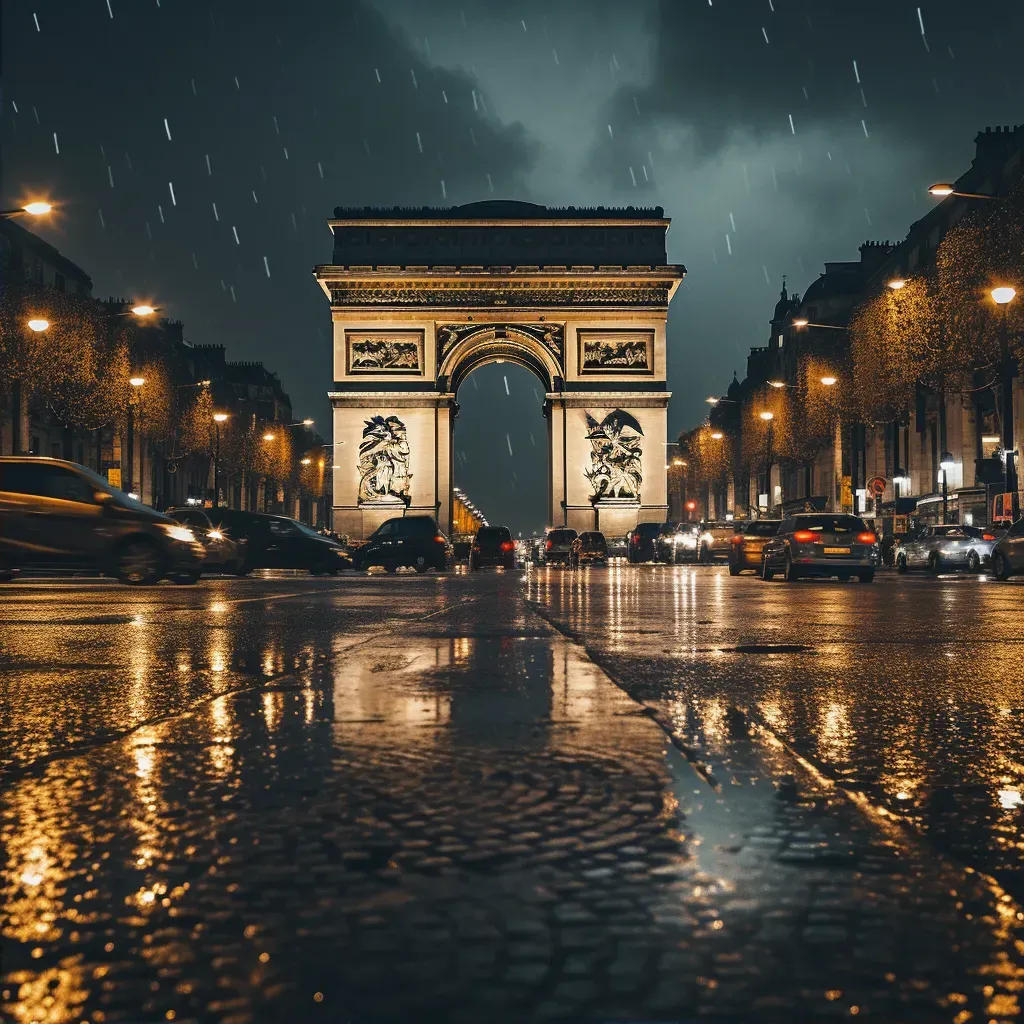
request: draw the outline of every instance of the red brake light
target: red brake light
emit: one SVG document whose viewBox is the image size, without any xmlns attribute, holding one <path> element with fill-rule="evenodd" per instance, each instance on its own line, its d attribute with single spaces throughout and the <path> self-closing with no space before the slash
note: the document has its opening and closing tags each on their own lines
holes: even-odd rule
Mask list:
<svg viewBox="0 0 1024 1024">
<path fill-rule="evenodd" d="M 994 541 L 997 539 L 995 535 L 988 533 L 984 533 L 981 538 L 985 541 Z"/>
<path fill-rule="evenodd" d="M 551 540 L 547 540 L 545 545 L 546 549 L 550 550 L 553 546 L 553 542 Z"/>
<path fill-rule="evenodd" d="M 437 535 L 434 537 L 434 541 L 438 543 L 445 543 L 445 538 L 441 535 Z"/>
<path fill-rule="evenodd" d="M 877 542 L 877 538 L 874 532 L 864 532 L 857 535 L 857 542 L 861 544 L 873 544 Z"/>
<path fill-rule="evenodd" d="M 799 530 L 794 533 L 794 540 L 800 543 L 808 543 L 814 541 L 815 536 L 814 532 L 809 530 Z"/>
<path fill-rule="evenodd" d="M 480 549 L 480 545 L 475 543 L 472 546 L 472 550 L 477 551 L 481 550 Z"/>
<path fill-rule="evenodd" d="M 740 545 L 743 543 L 744 539 L 741 534 L 736 534 L 732 539 L 732 543 L 735 545 Z"/>
<path fill-rule="evenodd" d="M 510 541 L 505 541 L 500 543 L 500 549 L 503 551 L 510 551 L 514 549 L 514 543 Z"/>
</svg>

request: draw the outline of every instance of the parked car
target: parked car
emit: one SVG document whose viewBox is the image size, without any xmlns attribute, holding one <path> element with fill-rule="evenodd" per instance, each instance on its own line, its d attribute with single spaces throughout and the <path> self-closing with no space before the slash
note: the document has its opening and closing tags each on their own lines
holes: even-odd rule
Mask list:
<svg viewBox="0 0 1024 1024">
<path fill-rule="evenodd" d="M 333 574 L 352 565 L 347 549 L 338 542 L 297 521 L 284 516 L 222 508 L 205 509 L 213 528 L 230 538 L 238 545 L 242 557 L 235 574 L 244 575 L 261 568 L 307 569 L 312 575 Z"/>
<path fill-rule="evenodd" d="M 898 572 L 904 573 L 912 569 L 923 569 L 933 573 L 962 569 L 975 573 L 982 571 L 983 566 L 989 565 L 997 537 L 995 533 L 974 527 L 958 525 L 946 525 L 924 526 L 917 533 L 898 542 L 894 552 L 895 565 Z"/>
<path fill-rule="evenodd" d="M 222 530 L 214 527 L 208 515 L 201 507 L 168 508 L 167 514 L 172 518 L 190 528 L 205 547 L 205 555 L 203 561 L 203 571 L 209 571 L 238 574 L 243 565 L 243 546 Z"/>
<path fill-rule="evenodd" d="M 509 528 L 500 526 L 487 526 L 479 528 L 472 546 L 469 557 L 469 570 L 477 571 L 486 566 L 501 566 L 510 570 L 515 569 L 515 545 Z"/>
<path fill-rule="evenodd" d="M 991 573 L 999 580 L 1005 581 L 1012 575 L 1024 573 L 1024 517 L 1016 521 L 999 539 L 994 546 L 991 561 Z"/>
<path fill-rule="evenodd" d="M 776 572 L 781 572 L 789 583 L 810 576 L 838 576 L 842 582 L 856 576 L 863 582 L 872 582 L 878 560 L 878 544 L 876 536 L 858 516 L 839 513 L 810 513 L 794 515 L 783 519 L 775 536 L 767 539 L 763 548 L 762 575 L 765 580 L 771 580 Z"/>
<path fill-rule="evenodd" d="M 627 561 L 633 564 L 654 561 L 656 556 L 656 541 L 664 524 L 660 522 L 645 522 L 637 525 L 628 535 L 627 556 Z"/>
<path fill-rule="evenodd" d="M 567 528 L 557 528 L 549 531 L 545 537 L 543 557 L 545 564 L 555 564 L 570 565 L 571 555 L 572 544 L 578 535 L 576 530 Z"/>
<path fill-rule="evenodd" d="M 574 540 L 571 550 L 571 563 L 574 569 L 584 564 L 608 566 L 608 546 L 603 533 L 596 531 L 587 531 L 582 533 Z"/>
<path fill-rule="evenodd" d="M 448 568 L 453 551 L 447 538 L 440 530 L 435 520 L 429 516 L 414 515 L 388 519 L 360 546 L 354 549 L 351 562 L 356 569 L 367 569 L 379 565 L 391 573 L 401 567 L 410 567 L 421 573 L 433 568 L 442 573 Z"/>
<path fill-rule="evenodd" d="M 669 564 L 678 564 L 682 562 L 697 562 L 698 528 L 696 524 L 682 523 L 664 523 L 655 541 L 655 560 Z"/>
<path fill-rule="evenodd" d="M 728 559 L 731 548 L 732 539 L 735 534 L 735 524 L 730 521 L 705 521 L 699 525 L 698 558 L 700 562 L 708 564 L 717 559 Z"/>
<path fill-rule="evenodd" d="M 777 534 L 782 520 L 758 519 L 737 525 L 730 544 L 729 557 L 729 567 L 730 575 L 735 576 L 746 570 L 761 571 L 763 549 L 768 540 Z"/>
<path fill-rule="evenodd" d="M 18 570 L 46 570 L 60 572 L 92 572 L 113 576 L 127 584 L 152 584 L 165 577 L 177 583 L 194 583 L 200 578 L 204 548 L 192 530 L 173 519 L 133 499 L 87 467 L 61 460 L 21 456 L 0 458 L 0 580 L 10 581 Z"/>
</svg>

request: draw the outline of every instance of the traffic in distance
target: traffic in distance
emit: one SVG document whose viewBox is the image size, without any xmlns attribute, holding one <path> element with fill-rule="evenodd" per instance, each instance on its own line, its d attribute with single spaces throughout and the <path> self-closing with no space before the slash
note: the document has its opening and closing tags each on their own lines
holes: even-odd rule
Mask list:
<svg viewBox="0 0 1024 1024">
<path fill-rule="evenodd" d="M 1024 517 L 1009 526 L 919 525 L 889 546 L 884 559 L 879 537 L 861 517 L 845 513 L 805 512 L 772 519 L 640 523 L 622 538 L 557 526 L 528 541 L 516 540 L 507 526 L 484 525 L 471 540 L 452 543 L 432 516 L 408 515 L 389 518 L 364 542 L 349 542 L 282 515 L 224 508 L 182 507 L 160 512 L 133 499 L 87 467 L 54 458 L 0 457 L 0 583 L 28 574 L 105 575 L 134 586 L 166 581 L 193 585 L 205 574 L 247 575 L 258 569 L 302 569 L 313 575 L 335 575 L 346 570 L 445 572 L 463 564 L 471 573 L 493 568 L 510 572 L 527 565 L 568 568 L 605 567 L 618 559 L 630 564 L 727 564 L 732 577 L 751 571 L 765 580 L 821 577 L 870 583 L 884 561 L 901 574 L 918 571 L 934 575 L 958 570 L 1005 580 L 1024 571 Z"/>
</svg>

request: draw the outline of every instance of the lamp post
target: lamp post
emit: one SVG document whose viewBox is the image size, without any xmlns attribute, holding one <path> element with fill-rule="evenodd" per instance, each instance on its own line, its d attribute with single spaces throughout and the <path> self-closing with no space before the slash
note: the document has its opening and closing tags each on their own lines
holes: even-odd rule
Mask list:
<svg viewBox="0 0 1024 1024">
<path fill-rule="evenodd" d="M 1000 200 L 1002 197 L 993 194 L 970 192 L 957 190 L 953 184 L 949 183 L 936 183 L 928 188 L 928 192 L 934 197 L 943 199 L 951 195 L 963 198 L 990 200 Z"/>
<path fill-rule="evenodd" d="M 1002 388 L 1001 431 L 1005 462 L 1004 467 L 1004 493 L 1016 494 L 1017 489 L 1017 480 L 1015 464 L 1016 447 L 1014 436 L 1013 411 L 1013 368 L 1008 346 L 1007 320 L 1009 305 L 1016 296 L 1016 290 L 1008 286 L 993 288 L 989 294 L 1001 311 L 999 319 L 999 340 L 1001 364 Z M 1011 497 L 1011 511 L 1013 501 Z"/>
<path fill-rule="evenodd" d="M 213 508 L 219 508 L 219 468 L 220 446 L 220 427 L 228 418 L 228 414 L 221 412 L 212 414 L 216 433 L 214 463 L 214 485 Z"/>
<path fill-rule="evenodd" d="M 763 411 L 759 413 L 759 418 L 767 424 L 766 455 L 766 482 L 767 502 L 766 511 L 770 512 L 772 505 L 773 492 L 772 491 L 771 474 L 773 455 L 773 440 L 774 414 L 770 411 Z"/>
<path fill-rule="evenodd" d="M 7 219 L 12 219 L 27 215 L 35 217 L 44 216 L 52 212 L 52 208 L 51 204 L 45 201 L 32 201 L 19 208 L 0 210 L 0 218 Z"/>
<path fill-rule="evenodd" d="M 134 458 L 134 409 L 136 401 L 136 396 L 145 383 L 145 378 L 138 376 L 134 376 L 129 379 L 130 390 L 128 401 L 126 433 L 127 465 L 127 474 L 122 473 L 122 489 L 129 494 L 133 492 Z"/>
<path fill-rule="evenodd" d="M 955 464 L 951 453 L 943 449 L 940 458 L 940 468 L 942 472 L 942 522 L 944 526 L 948 521 L 948 493 L 947 480 L 948 472 L 953 469 Z"/>
</svg>

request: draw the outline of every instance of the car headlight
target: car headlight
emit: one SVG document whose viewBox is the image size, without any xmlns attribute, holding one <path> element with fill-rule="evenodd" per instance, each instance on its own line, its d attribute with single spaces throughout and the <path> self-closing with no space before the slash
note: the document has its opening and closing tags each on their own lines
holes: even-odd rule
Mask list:
<svg viewBox="0 0 1024 1024">
<path fill-rule="evenodd" d="M 194 543 L 196 538 L 192 530 L 179 525 L 161 524 L 161 525 L 169 537 L 174 540 L 185 543 Z"/>
<path fill-rule="evenodd" d="M 220 541 L 224 539 L 224 534 L 219 530 L 213 529 L 208 531 L 208 536 L 211 540 Z"/>
</svg>

